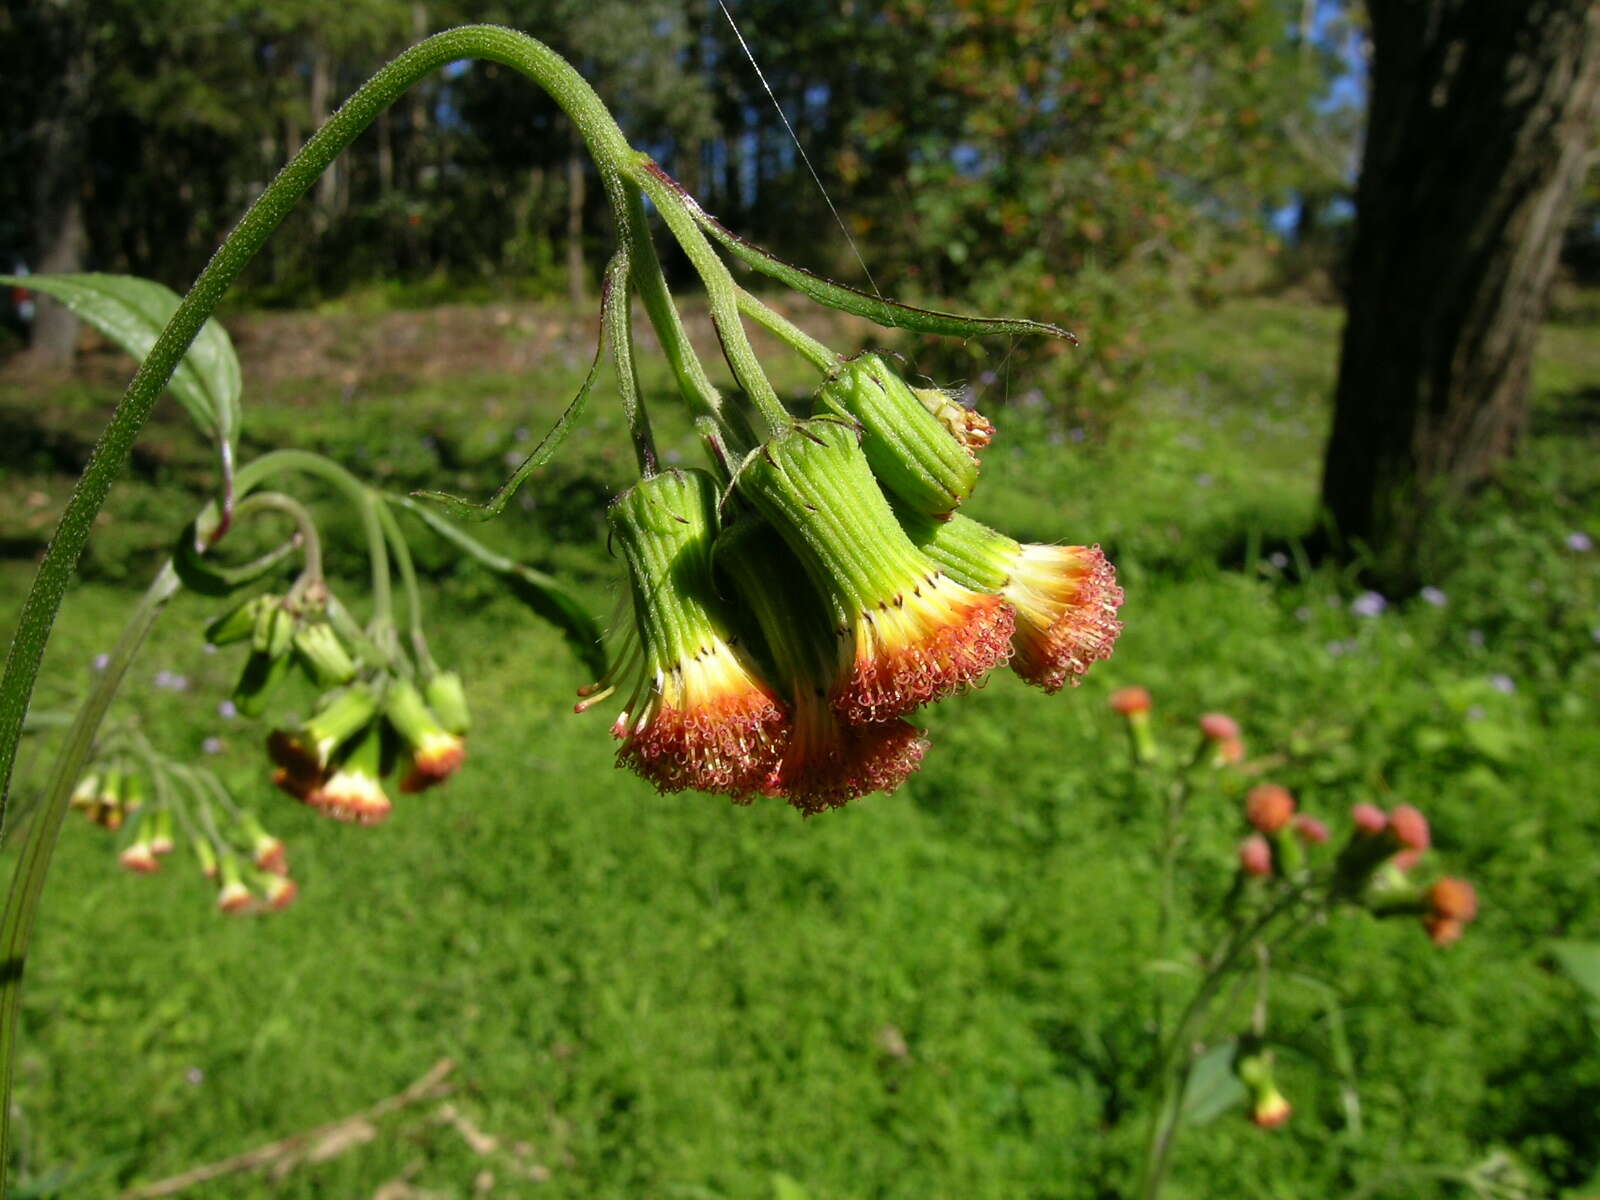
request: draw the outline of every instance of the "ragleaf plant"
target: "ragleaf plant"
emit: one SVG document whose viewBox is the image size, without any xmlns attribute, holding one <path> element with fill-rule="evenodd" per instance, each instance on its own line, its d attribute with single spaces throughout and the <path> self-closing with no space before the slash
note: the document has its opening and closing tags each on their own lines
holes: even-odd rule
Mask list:
<svg viewBox="0 0 1600 1200">
<path fill-rule="evenodd" d="M 1030 548 L 969 522 L 941 529 L 979 480 L 979 453 L 994 430 L 937 388 L 914 388 L 886 358 L 837 353 L 737 284 L 719 250 L 820 304 L 907 331 L 948 336 L 1031 335 L 1075 341 L 1054 324 L 929 311 L 856 291 L 779 260 L 717 224 L 649 156 L 634 150 L 592 89 L 564 60 L 533 38 L 504 28 L 473 25 L 432 36 L 382 68 L 327 121 L 255 201 L 180 302 L 152 284 L 95 276 L 29 279 L 98 324 L 142 361 L 70 497 L 22 609 L 0 690 L 0 779 L 7 785 L 45 644 L 90 529 L 158 396 L 169 386 L 218 449 L 218 494 L 182 531 L 69 729 L 30 822 L 0 929 L 6 971 L 0 982 L 0 1163 L 5 1163 L 20 981 L 41 889 L 63 818 L 97 750 L 100 724 L 135 652 L 167 602 L 181 587 L 234 602 L 210 628 L 212 639 L 247 648 L 234 704 L 265 715 L 277 687 L 298 672 L 323 693 L 311 718 L 268 739 L 276 784 L 295 798 L 347 822 L 382 821 L 394 806 L 384 778 L 406 793 L 434 786 L 462 764 L 466 701 L 459 681 L 433 663 L 423 631 L 422 599 L 396 512 L 407 512 L 557 620 L 598 676 L 578 709 L 621 695 L 618 761 L 661 789 L 717 791 L 741 803 L 778 795 L 809 815 L 897 785 L 921 764 L 928 742 L 906 719 L 920 707 L 961 692 L 1013 658 L 1023 678 L 1053 692 L 1111 651 L 1122 593 L 1098 547 Z M 582 386 L 540 444 L 485 503 L 434 492 L 387 497 L 321 456 L 286 448 L 234 467 L 241 397 L 236 359 L 210 316 L 231 284 L 332 160 L 389 105 L 430 72 L 465 58 L 508 65 L 548 93 L 573 121 L 596 164 L 615 226 L 616 246 L 604 273 L 595 359 Z M 491 519 L 576 427 L 608 355 L 640 475 L 607 512 L 613 542 L 626 563 L 633 614 L 606 656 L 591 618 L 555 581 L 486 549 L 455 522 Z M 705 469 L 661 469 L 636 371 L 632 318 L 635 299 L 646 313 L 708 453 Z M 309 477 L 357 512 L 371 569 L 370 615 L 360 622 L 326 583 L 314 515 L 285 482 Z M 690 343 L 652 242 L 647 203 L 695 270 L 737 391 L 721 393 Z M 795 412 L 778 397 L 751 344 L 744 322 L 752 321 L 817 369 L 820 389 L 810 411 Z M 277 550 L 243 565 L 219 561 L 228 531 L 245 522 L 288 519 L 293 531 Z M 227 902 L 244 906 L 246 887 L 226 879 Z M 288 562 L 299 569 L 282 592 L 270 587 Z M 397 621 L 391 575 L 399 576 L 406 617 Z"/>
</svg>

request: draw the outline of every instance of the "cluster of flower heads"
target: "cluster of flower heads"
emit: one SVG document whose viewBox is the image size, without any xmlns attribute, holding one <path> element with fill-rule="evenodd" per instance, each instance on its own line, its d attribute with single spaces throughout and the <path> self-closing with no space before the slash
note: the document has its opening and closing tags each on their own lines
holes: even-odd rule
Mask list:
<svg viewBox="0 0 1600 1200">
<path fill-rule="evenodd" d="M 158 872 L 181 839 L 188 841 L 204 876 L 215 887 L 217 908 L 228 914 L 243 914 L 282 910 L 294 901 L 299 887 L 290 876 L 284 843 L 267 831 L 255 815 L 239 806 L 217 777 L 202 768 L 163 761 L 147 751 L 135 757 L 113 755 L 93 765 L 75 786 L 70 804 L 95 824 L 120 835 L 119 861 L 125 869 L 142 875 Z"/>
<path fill-rule="evenodd" d="M 1116 616 L 1124 595 L 1099 547 L 1024 545 L 953 510 L 971 494 L 993 426 L 940 390 L 914 390 L 879 357 L 866 354 L 842 364 L 820 390 L 813 415 L 775 433 L 738 463 L 725 490 L 707 471 L 675 470 L 649 475 L 614 501 L 607 513 L 612 536 L 628 567 L 634 621 L 611 673 L 584 692 L 580 712 L 624 686 L 626 700 L 614 727 L 622 763 L 666 793 L 692 788 L 749 802 L 759 795 L 780 796 L 810 815 L 877 791 L 892 791 L 919 767 L 929 744 L 906 717 L 922 706 L 956 695 L 1008 662 L 1023 679 L 1053 693 L 1109 655 L 1122 626 Z"/>
<path fill-rule="evenodd" d="M 207 640 L 215 646 L 248 641 L 251 648 L 232 701 L 242 714 L 259 715 L 278 684 L 297 671 L 321 691 L 310 717 L 295 728 L 274 730 L 267 739 L 273 781 L 283 792 L 336 820 L 369 825 L 386 820 L 394 807 L 382 781 L 395 773 L 402 793 L 417 793 L 443 782 L 463 764 L 469 717 L 462 682 L 455 672 L 437 670 L 427 658 L 415 667 L 397 653 L 373 652 L 371 640 L 344 623 L 341 610 L 320 587 L 291 589 L 287 596 L 261 595 L 242 602 L 207 628 Z"/>
</svg>

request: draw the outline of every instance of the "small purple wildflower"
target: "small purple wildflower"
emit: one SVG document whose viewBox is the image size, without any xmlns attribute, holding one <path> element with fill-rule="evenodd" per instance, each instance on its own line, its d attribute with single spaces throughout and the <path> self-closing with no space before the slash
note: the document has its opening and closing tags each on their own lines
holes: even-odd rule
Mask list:
<svg viewBox="0 0 1600 1200">
<path fill-rule="evenodd" d="M 185 1080 L 192 1086 L 199 1086 L 205 1080 L 205 1073 L 202 1068 L 195 1066 L 191 1066 L 185 1072 Z"/>
<path fill-rule="evenodd" d="M 1514 694 L 1517 690 L 1515 681 L 1508 674 L 1498 673 L 1491 676 L 1489 682 L 1498 691 L 1507 695 Z"/>
<path fill-rule="evenodd" d="M 225 719 L 234 719 L 238 714 L 234 702 L 229 699 L 223 699 L 217 706 L 216 710 L 218 715 Z"/>
<path fill-rule="evenodd" d="M 1287 554 L 1281 551 L 1275 551 L 1268 556 L 1268 562 L 1276 569 L 1281 570 L 1285 569 L 1289 563 L 1289 558 Z"/>
<path fill-rule="evenodd" d="M 1330 656 L 1339 657 L 1351 652 L 1358 646 L 1354 638 L 1346 640 L 1337 640 L 1327 643 L 1326 650 Z"/>
<path fill-rule="evenodd" d="M 1197 487 L 1207 488 L 1211 487 L 1214 482 L 1214 477 L 1208 473 L 1203 472 L 1198 474 L 1194 478 L 1194 482 Z"/>
<path fill-rule="evenodd" d="M 986 370 L 979 374 L 978 381 L 984 386 L 991 386 L 998 380 L 998 375 L 993 370 Z"/>
<path fill-rule="evenodd" d="M 1467 722 L 1474 722 L 1483 720 L 1486 715 L 1485 709 L 1480 705 L 1472 705 L 1466 711 L 1464 715 Z"/>
<path fill-rule="evenodd" d="M 202 649 L 203 653 L 207 655 L 215 655 L 218 651 L 218 646 L 208 642 L 203 644 Z"/>
<path fill-rule="evenodd" d="M 1374 591 L 1367 591 L 1358 596 L 1351 604 L 1351 611 L 1359 616 L 1368 617 L 1376 617 L 1382 614 L 1387 608 L 1387 602 L 1384 596 Z"/>
<path fill-rule="evenodd" d="M 1068 436 L 1071 441 L 1075 443 L 1081 443 L 1085 440 L 1087 435 L 1085 429 L 1081 427 L 1072 427 L 1068 432 Z"/>
<path fill-rule="evenodd" d="M 105 670 L 109 663 L 109 654 L 105 653 L 101 653 L 92 660 L 92 668 L 96 671 L 101 671 Z"/>
<path fill-rule="evenodd" d="M 1568 549 L 1578 552 L 1589 552 L 1595 547 L 1590 535 L 1582 531 L 1573 531 L 1566 536 L 1565 543 Z"/>
<path fill-rule="evenodd" d="M 224 749 L 224 742 L 220 737 L 214 736 L 210 736 L 203 740 L 202 747 L 203 751 L 209 755 L 217 755 L 222 753 Z"/>
<path fill-rule="evenodd" d="M 1309 622 L 1312 616 L 1312 611 L 1310 607 L 1306 606 L 1301 606 L 1295 610 L 1294 617 L 1301 622 Z"/>
<path fill-rule="evenodd" d="M 1423 600 L 1434 607 L 1445 607 L 1448 602 L 1448 597 L 1441 589 L 1431 586 L 1426 586 L 1420 590 L 1420 595 Z"/>
</svg>

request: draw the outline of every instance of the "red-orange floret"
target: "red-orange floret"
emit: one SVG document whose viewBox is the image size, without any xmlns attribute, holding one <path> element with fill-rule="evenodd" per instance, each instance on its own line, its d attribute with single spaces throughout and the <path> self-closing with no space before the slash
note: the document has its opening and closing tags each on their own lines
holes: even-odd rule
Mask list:
<svg viewBox="0 0 1600 1200">
<path fill-rule="evenodd" d="M 1271 846 L 1261 834 L 1255 834 L 1243 839 L 1238 849 L 1239 864 L 1245 874 L 1255 877 L 1262 877 L 1272 874 L 1273 862 Z"/>
<path fill-rule="evenodd" d="M 1017 555 L 1001 593 L 1016 611 L 1012 669 L 1024 680 L 1053 694 L 1066 684 L 1077 685 L 1093 663 L 1109 658 L 1123 626 L 1116 616 L 1125 596 L 1117 583 L 1114 569 L 1098 545 L 1090 547 L 1026 544 Z"/>
<path fill-rule="evenodd" d="M 1221 742 L 1239 739 L 1241 731 L 1237 721 L 1225 714 L 1212 712 L 1204 714 L 1199 718 L 1199 726 L 1205 737 L 1212 741 Z"/>
<path fill-rule="evenodd" d="M 1389 826 L 1391 834 L 1402 848 L 1419 851 L 1426 851 L 1432 842 L 1427 818 L 1414 806 L 1402 804 L 1394 808 L 1389 815 Z"/>
<path fill-rule="evenodd" d="M 1282 786 L 1271 783 L 1264 783 L 1251 789 L 1246 798 L 1246 813 L 1249 823 L 1262 833 L 1275 833 L 1287 826 L 1295 813 L 1295 802 L 1291 794 Z"/>
<path fill-rule="evenodd" d="M 1378 806 L 1363 801 L 1355 805 L 1351 811 L 1351 817 L 1358 833 L 1368 836 L 1375 836 L 1383 833 L 1388 825 L 1388 817 Z"/>
<path fill-rule="evenodd" d="M 1109 699 L 1110 707 L 1119 714 L 1126 716 L 1148 713 L 1152 707 L 1152 699 L 1148 690 L 1143 687 L 1135 685 L 1118 689 L 1112 693 Z"/>
<path fill-rule="evenodd" d="M 853 644 L 853 654 L 829 700 L 842 720 L 853 725 L 877 725 L 954 694 L 976 683 L 1010 656 L 1015 620 L 1012 609 L 1001 596 L 972 591 L 935 570 L 896 595 L 857 615 L 852 638 L 842 640 L 847 648 Z"/>
<path fill-rule="evenodd" d="M 808 816 L 842 806 L 850 801 L 877 792 L 891 793 L 919 768 L 928 744 L 920 731 L 901 718 L 870 726 L 845 726 L 829 706 L 825 695 L 812 691 L 795 697 L 793 727 L 779 763 L 772 771 L 765 788 L 768 795 L 780 796 Z"/>
<path fill-rule="evenodd" d="M 612 729 L 622 743 L 617 760 L 667 794 L 689 789 L 728 795 L 747 802 L 763 789 L 777 762 L 787 730 L 788 717 L 770 689 L 748 668 L 741 654 L 719 639 L 710 641 L 691 658 L 657 674 L 647 685 L 647 694 L 636 710 L 621 714 Z"/>
</svg>

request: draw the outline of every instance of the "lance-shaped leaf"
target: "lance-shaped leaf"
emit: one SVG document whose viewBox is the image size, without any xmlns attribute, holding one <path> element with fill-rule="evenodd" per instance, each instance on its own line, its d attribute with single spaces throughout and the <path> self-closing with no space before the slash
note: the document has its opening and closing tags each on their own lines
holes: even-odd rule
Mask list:
<svg viewBox="0 0 1600 1200">
<path fill-rule="evenodd" d="M 123 275 L 89 273 L 56 275 L 0 276 L 0 284 L 27 288 L 50 295 L 142 362 L 182 301 L 176 293 L 154 281 Z M 224 462 L 231 461 L 231 452 L 237 445 L 241 415 L 242 378 L 237 356 L 227 332 L 212 318 L 203 325 L 169 382 L 169 389 L 204 434 L 224 448 Z"/>
<path fill-rule="evenodd" d="M 422 490 L 412 493 L 414 497 L 437 504 L 458 521 L 483 522 L 497 517 L 531 474 L 551 458 L 570 433 L 582 411 L 600 372 L 606 338 L 606 323 L 603 319 L 590 369 L 576 394 L 548 433 L 487 502 L 479 504 L 445 492 Z M 603 311 L 609 303 L 614 278 L 626 274 L 628 259 L 620 251 L 611 261 L 606 271 Z"/>
<path fill-rule="evenodd" d="M 822 304 L 864 318 L 882 326 L 902 328 L 916 332 L 963 337 L 1008 334 L 1051 337 L 1076 346 L 1078 340 L 1071 332 L 1052 324 L 1024 319 L 976 317 L 921 308 L 867 293 L 825 278 L 781 259 L 730 230 L 704 211 L 684 188 L 652 162 L 645 161 L 640 167 L 671 188 L 694 218 L 712 236 L 745 264 Z"/>
<path fill-rule="evenodd" d="M 1181 1102 L 1183 1119 L 1188 1125 L 1199 1126 L 1210 1123 L 1243 1101 L 1247 1094 L 1245 1086 L 1237 1079 L 1232 1066 L 1237 1044 L 1231 1039 L 1211 1048 L 1194 1062 L 1186 1079 Z"/>
<path fill-rule="evenodd" d="M 559 628 L 575 653 L 597 679 L 606 673 L 607 665 L 599 623 L 583 604 L 554 577 L 497 552 L 479 542 L 431 507 L 407 497 L 385 496 L 385 500 L 414 514 L 436 534 L 504 579 L 514 594 L 537 613 Z"/>
</svg>

